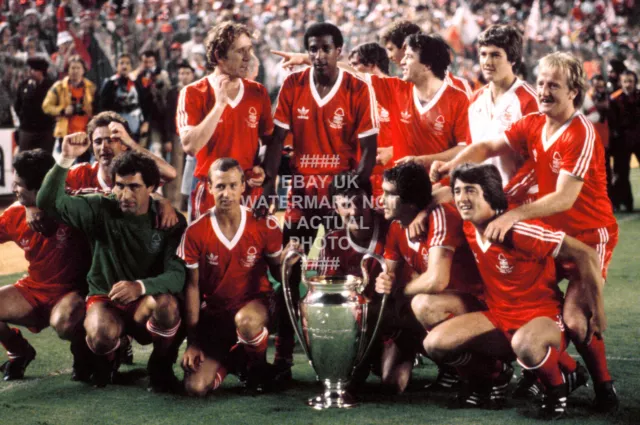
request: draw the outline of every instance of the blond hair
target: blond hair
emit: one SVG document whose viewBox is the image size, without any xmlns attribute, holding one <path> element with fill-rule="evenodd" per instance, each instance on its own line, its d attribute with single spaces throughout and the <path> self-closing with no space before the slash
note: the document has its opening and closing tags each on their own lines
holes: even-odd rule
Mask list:
<svg viewBox="0 0 640 425">
<path fill-rule="evenodd" d="M 542 58 L 539 64 L 539 69 L 545 67 L 558 69 L 562 71 L 567 78 L 567 83 L 569 90 L 574 90 L 577 92 L 576 96 L 573 100 L 574 108 L 581 108 L 587 88 L 587 80 L 585 71 L 580 60 L 570 53 L 562 52 L 554 52 Z"/>
</svg>

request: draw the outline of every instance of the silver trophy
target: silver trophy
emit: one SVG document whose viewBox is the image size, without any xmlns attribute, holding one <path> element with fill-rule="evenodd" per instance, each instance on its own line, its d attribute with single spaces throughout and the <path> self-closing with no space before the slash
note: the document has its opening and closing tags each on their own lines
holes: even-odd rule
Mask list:
<svg viewBox="0 0 640 425">
<path fill-rule="evenodd" d="M 353 275 L 341 276 L 318 276 L 307 279 L 306 275 L 308 259 L 305 255 L 296 251 L 290 251 L 286 256 L 282 266 L 282 280 L 285 299 L 292 325 L 310 363 L 324 387 L 324 393 L 308 400 L 308 405 L 319 410 L 330 408 L 351 408 L 357 405 L 354 399 L 346 390 L 355 370 L 366 357 L 376 338 L 388 295 L 383 296 L 378 317 L 369 339 L 367 333 L 369 302 L 362 294 L 369 282 L 369 276 L 364 263 L 369 259 L 375 259 L 381 264 L 384 272 L 388 269 L 382 256 L 371 253 L 365 255 L 361 260 L 362 278 Z M 294 305 L 288 280 L 288 260 L 296 256 L 302 257 L 302 283 L 309 289 L 306 295 L 299 303 L 300 318 Z M 301 318 L 302 328 L 298 325 Z"/>
</svg>

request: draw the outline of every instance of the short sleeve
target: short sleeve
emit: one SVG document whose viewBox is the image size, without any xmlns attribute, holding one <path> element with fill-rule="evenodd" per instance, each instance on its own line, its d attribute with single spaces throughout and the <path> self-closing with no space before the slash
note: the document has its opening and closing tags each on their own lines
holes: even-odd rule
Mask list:
<svg viewBox="0 0 640 425">
<path fill-rule="evenodd" d="M 278 221 L 274 216 L 269 215 L 266 219 L 266 234 L 265 255 L 273 258 L 278 257 L 281 255 L 283 248 L 282 244 L 283 238 L 283 234 Z"/>
<path fill-rule="evenodd" d="M 85 188 L 83 184 L 85 180 L 86 170 L 86 163 L 82 163 L 74 165 L 70 168 L 65 182 L 66 190 L 71 191 L 77 191 Z"/>
<path fill-rule="evenodd" d="M 194 127 L 201 123 L 205 117 L 203 105 L 202 95 L 195 87 L 188 85 L 181 90 L 178 101 L 178 107 L 176 113 L 176 127 L 179 135 L 182 137 Z"/>
<path fill-rule="evenodd" d="M 562 144 L 559 146 L 561 158 L 561 171 L 569 174 L 580 179 L 584 179 L 590 167 L 594 154 L 596 142 L 600 142 L 592 124 L 584 116 L 578 116 L 574 118 L 574 123 L 565 131 L 570 133 L 570 138 L 563 138 Z M 583 125 L 576 125 L 575 120 L 581 120 Z"/>
<path fill-rule="evenodd" d="M 429 248 L 438 247 L 443 247 L 452 250 L 454 250 L 463 244 L 465 239 L 463 231 L 463 223 L 461 218 L 453 206 L 446 205 L 439 205 L 433 209 L 429 216 L 429 230 L 427 240 L 427 244 Z"/>
<path fill-rule="evenodd" d="M 259 136 L 267 136 L 272 134 L 274 129 L 274 124 L 272 112 L 271 107 L 271 101 L 265 87 L 261 85 L 261 93 L 262 113 L 260 118 L 259 129 Z"/>
<path fill-rule="evenodd" d="M 523 116 L 533 113 L 539 112 L 539 109 L 538 104 L 534 96 L 528 96 L 526 101 L 521 107 L 521 112 Z"/>
<path fill-rule="evenodd" d="M 536 162 L 532 158 L 526 160 L 507 184 L 504 189 L 509 205 L 521 205 L 527 200 L 531 192 L 531 189 L 537 185 L 537 179 L 535 169 Z"/>
<path fill-rule="evenodd" d="M 402 230 L 398 223 L 394 222 L 390 226 L 385 243 L 384 256 L 385 260 L 394 261 L 394 262 L 399 261 L 402 257 L 399 247 L 399 239 Z"/>
<path fill-rule="evenodd" d="M 286 130 L 289 130 L 292 122 L 292 115 L 294 92 L 294 74 L 290 74 L 284 81 L 279 93 L 274 118 L 274 124 Z"/>
<path fill-rule="evenodd" d="M 194 227 L 190 225 L 184 233 L 177 249 L 176 254 L 179 258 L 183 260 L 187 268 L 191 269 L 195 269 L 199 267 L 199 262 L 201 254 L 201 248 L 200 248 L 196 237 L 197 233 Z"/>
<path fill-rule="evenodd" d="M 471 142 L 468 113 L 469 105 L 468 98 L 461 98 L 458 109 L 456 112 L 457 116 L 455 118 L 453 132 L 453 142 L 450 147 L 453 147 L 457 145 L 465 146 L 471 143 Z"/>
<path fill-rule="evenodd" d="M 358 138 L 364 138 L 369 136 L 378 134 L 379 131 L 375 114 L 376 108 L 374 89 L 368 84 L 363 81 L 360 87 L 355 93 L 354 111 L 356 119 L 355 122 L 356 127 L 355 132 Z"/>
<path fill-rule="evenodd" d="M 524 117 L 513 123 L 505 130 L 504 135 L 507 142 L 517 153 L 526 158 L 528 157 L 527 134 L 529 125 L 527 117 Z"/>
<path fill-rule="evenodd" d="M 560 231 L 554 231 L 540 222 L 518 222 L 513 226 L 512 239 L 514 248 L 534 256 L 539 259 L 545 259 L 550 256 L 555 258 L 558 254 L 564 239 L 565 233 Z"/>
<path fill-rule="evenodd" d="M 8 209 L 0 215 L 0 243 L 8 242 L 12 240 L 11 236 L 9 233 L 10 228 L 9 223 L 10 218 L 9 216 L 11 211 Z"/>
</svg>

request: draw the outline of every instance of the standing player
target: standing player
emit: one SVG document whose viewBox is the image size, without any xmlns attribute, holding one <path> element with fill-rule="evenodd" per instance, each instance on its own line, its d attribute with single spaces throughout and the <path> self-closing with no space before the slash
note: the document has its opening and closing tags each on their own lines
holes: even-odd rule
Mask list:
<svg viewBox="0 0 640 425">
<path fill-rule="evenodd" d="M 0 288 L 0 342 L 7 351 L 10 360 L 2 365 L 5 381 L 22 379 L 26 368 L 36 355 L 36 351 L 16 328 L 9 328 L 8 323 L 27 327 L 35 333 L 51 325 L 62 340 L 72 340 L 72 353 L 78 344 L 84 344 L 83 338 L 75 338 L 84 316 L 84 302 L 81 295 L 87 291 L 84 279 L 90 261 L 81 234 L 68 226 L 54 222 L 50 217 L 44 220 L 42 234 L 33 230 L 27 225 L 25 209 L 29 207 L 35 207 L 37 194 L 47 171 L 54 163 L 53 156 L 41 149 L 20 152 L 13 161 L 14 173 L 13 191 L 18 200 L 0 215 L 0 242 L 14 241 L 25 253 L 25 257 L 29 264 L 27 274 L 16 283 Z M 74 355 L 73 380 L 85 380 L 89 372 L 84 364 L 77 363 Z"/>
<path fill-rule="evenodd" d="M 492 243 L 483 233 L 487 226 L 507 209 L 507 199 L 502 189 L 501 178 L 495 166 L 489 164 L 476 166 L 464 165 L 454 170 L 451 182 L 457 207 L 464 220 L 464 232 L 476 260 L 483 281 L 487 311 L 466 314 L 452 319 L 433 330 L 425 339 L 425 350 L 434 358 L 456 365 L 468 383 L 457 400 L 462 407 L 485 407 L 494 403 L 494 393 L 490 390 L 491 374 L 497 374 L 496 359 L 510 360 L 514 353 L 522 367 L 533 372 L 546 387 L 541 412 L 544 419 L 558 419 L 565 416 L 568 389 L 560 368 L 560 354 L 566 347 L 562 314 L 562 295 L 556 284 L 554 258 L 575 261 L 583 284 L 583 298 L 594 305 L 593 331 L 603 331 L 605 323 L 600 282 L 599 260 L 595 251 L 579 241 L 536 221 L 526 221 L 515 224 L 502 243 Z"/>
<path fill-rule="evenodd" d="M 286 78 L 280 91 L 274 120 L 276 125 L 273 142 L 279 153 L 287 133 L 291 132 L 294 158 L 292 166 L 294 173 L 293 186 L 289 193 L 285 221 L 284 240 L 287 244 L 291 238 L 303 238 L 303 247 L 308 248 L 317 231 L 310 225 L 312 217 L 326 217 L 332 214 L 328 190 L 332 176 L 344 171 L 357 169 L 357 178 L 361 181 L 368 180 L 375 163 L 378 128 L 376 124 L 373 95 L 366 82 L 338 68 L 337 62 L 342 50 L 343 36 L 337 27 L 328 23 L 318 23 L 310 26 L 305 33 L 304 41 L 312 66 L 302 71 L 293 73 Z M 283 304 L 279 310 L 279 337 L 276 341 L 276 362 L 286 375 L 290 373 L 293 345 L 293 331 Z M 296 288 L 300 278 L 300 266 L 296 265 L 292 273 L 292 287 Z M 360 161 L 356 163 L 359 146 L 361 152 Z"/>
<path fill-rule="evenodd" d="M 406 137 L 406 143 L 394 144 L 394 160 L 416 160 L 428 169 L 435 160 L 445 161 L 451 159 L 469 142 L 469 130 L 467 110 L 469 102 L 465 93 L 450 85 L 445 83 L 445 74 L 450 61 L 447 44 L 439 37 L 421 34 L 415 34 L 408 37 L 405 42 L 405 54 L 401 62 L 403 73 L 403 80 L 412 83 L 412 92 L 409 103 L 401 106 L 400 124 Z"/>
<path fill-rule="evenodd" d="M 48 174 L 38 195 L 37 202 L 38 207 L 59 217 L 63 223 L 81 229 L 92 243 L 93 262 L 87 278 L 89 288 L 85 326 L 88 347 L 98 356 L 93 374 L 96 385 L 103 386 L 110 382 L 117 366 L 115 355 L 123 335 L 130 334 L 140 343 L 154 343 L 154 348 L 148 363 L 151 389 L 161 391 L 173 390 L 177 383 L 172 368 L 175 354 L 169 351 L 180 324 L 180 313 L 175 295 L 182 291 L 185 275 L 184 264 L 174 255 L 186 224 L 181 216 L 179 224 L 167 230 L 154 228 L 158 208 L 150 197 L 160 182 L 159 172 L 154 160 L 136 152 L 127 152 L 117 158 L 112 166 L 113 194 L 107 197 L 101 195 L 69 196 L 64 193 L 64 184 L 69 165 L 87 150 L 89 146 L 86 133 L 75 133 L 64 138 L 62 146 L 62 157 Z"/>
<path fill-rule="evenodd" d="M 499 216 L 487 226 L 484 235 L 492 241 L 501 241 L 516 222 L 543 217 L 546 223 L 567 233 L 595 249 L 599 255 L 602 277 L 606 279 L 607 268 L 618 240 L 618 226 L 607 194 L 603 147 L 592 125 L 578 110 L 583 100 L 586 87 L 586 77 L 581 63 L 571 54 L 557 52 L 541 58 L 537 83 L 537 94 L 541 113 L 528 115 L 516 122 L 499 138 L 470 145 L 453 160 L 445 164 L 436 164 L 432 174 L 443 174 L 464 161 L 479 162 L 515 151 L 526 159 L 533 158 L 540 192 L 537 200 L 529 204 L 522 205 Z M 597 333 L 592 339 L 587 338 L 589 326 L 588 319 L 593 313 L 581 298 L 581 288 L 584 284 L 572 272 L 573 264 L 564 262 L 561 267 L 570 281 L 566 292 L 563 312 L 570 336 L 584 360 L 594 382 L 596 396 L 595 407 L 603 412 L 617 409 L 619 402 L 607 364 L 603 337 Z"/>
<path fill-rule="evenodd" d="M 222 157 L 230 157 L 238 160 L 248 179 L 248 192 L 244 195 L 254 197 L 260 192 L 252 190 L 259 188 L 265 181 L 265 192 L 270 196 L 277 171 L 277 164 L 267 165 L 269 161 L 279 161 L 280 151 L 274 152 L 268 140 L 273 131 L 273 121 L 271 111 L 271 102 L 265 87 L 258 83 L 243 78 L 249 71 L 253 48 L 250 32 L 246 26 L 229 22 L 218 24 L 209 32 L 206 42 L 208 64 L 215 69 L 211 74 L 185 87 L 180 93 L 176 122 L 182 145 L 187 154 L 196 157 L 195 178 L 199 180 L 192 195 L 192 219 L 196 219 L 214 205 L 212 195 L 206 190 L 208 169 L 215 160 Z M 260 138 L 268 145 L 265 167 L 254 167 L 259 148 Z"/>
<path fill-rule="evenodd" d="M 266 353 L 268 338 L 268 305 L 271 292 L 271 286 L 267 277 L 267 265 L 274 276 L 279 276 L 280 257 L 282 250 L 282 233 L 275 217 L 255 218 L 249 209 L 240 204 L 244 187 L 244 171 L 236 160 L 229 158 L 218 158 L 210 168 L 208 189 L 214 197 L 216 206 L 189 226 L 178 249 L 178 256 L 184 260 L 188 269 L 188 277 L 185 291 L 186 301 L 185 317 L 188 336 L 188 346 L 183 357 L 182 364 L 185 371 L 184 385 L 188 395 L 203 396 L 219 387 L 232 363 L 238 360 L 239 350 L 243 351 L 247 361 L 248 385 L 258 387 L 267 383 Z"/>
<path fill-rule="evenodd" d="M 379 292 L 392 293 L 410 303 L 411 310 L 424 329 L 429 331 L 438 324 L 452 317 L 481 309 L 483 305 L 477 300 L 482 292 L 479 276 L 468 248 L 462 243 L 461 232 L 462 223 L 459 215 L 451 204 L 439 205 L 429 213 L 426 239 L 415 243 L 410 241 L 406 228 L 431 202 L 431 186 L 425 169 L 417 164 L 409 162 L 385 171 L 383 203 L 385 219 L 395 221 L 391 223 L 386 238 L 384 256 L 387 261 L 388 273 L 381 273 L 376 280 L 376 288 Z M 408 382 L 414 357 L 420 348 L 420 341 L 425 337 L 423 332 L 414 342 L 413 346 L 404 344 L 405 350 L 399 354 L 398 369 L 404 371 L 404 387 Z M 434 387 L 451 388 L 458 380 L 453 369 L 441 365 Z M 416 278 L 405 280 L 404 273 L 397 273 L 404 264 L 416 274 Z"/>
</svg>

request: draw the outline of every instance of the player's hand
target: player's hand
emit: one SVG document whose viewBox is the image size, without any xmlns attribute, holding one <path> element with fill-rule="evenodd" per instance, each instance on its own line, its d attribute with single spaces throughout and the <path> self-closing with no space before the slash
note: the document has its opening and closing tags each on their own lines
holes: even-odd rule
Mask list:
<svg viewBox="0 0 640 425">
<path fill-rule="evenodd" d="M 393 147 L 378 147 L 377 150 L 376 163 L 383 166 L 385 165 L 392 159 L 393 155 Z"/>
<path fill-rule="evenodd" d="M 394 275 L 389 273 L 382 272 L 377 276 L 375 284 L 375 291 L 381 294 L 390 294 L 393 287 Z"/>
<path fill-rule="evenodd" d="M 408 230 L 409 240 L 412 242 L 417 242 L 421 241 L 425 239 L 427 235 L 428 223 L 429 211 L 425 210 L 421 210 L 417 215 L 413 221 L 409 224 Z"/>
<path fill-rule="evenodd" d="M 286 247 L 281 255 L 281 264 L 284 263 L 285 259 L 287 255 L 290 251 L 295 251 L 299 253 L 304 254 L 303 248 L 298 240 L 290 240 Z M 297 263 L 300 259 L 300 256 L 294 256 L 289 258 L 287 262 L 287 267 L 291 267 Z"/>
<path fill-rule="evenodd" d="M 506 235 L 513 225 L 519 221 L 516 213 L 512 210 L 497 217 L 492 221 L 489 224 L 485 230 L 484 235 L 486 238 L 492 242 L 503 242 Z"/>
<path fill-rule="evenodd" d="M 229 98 L 227 92 L 231 82 L 231 80 L 228 75 L 217 75 L 214 79 L 213 90 L 214 88 L 215 99 L 216 105 L 224 106 L 229 103 Z"/>
<path fill-rule="evenodd" d="M 135 148 L 137 144 L 131 137 L 125 128 L 122 123 L 116 122 L 111 122 L 108 126 L 110 132 L 111 138 L 115 138 L 120 140 L 123 144 L 131 149 Z"/>
<path fill-rule="evenodd" d="M 431 163 L 430 170 L 430 174 L 429 172 L 431 183 L 435 183 L 439 181 L 450 173 L 451 169 L 451 165 L 447 162 L 436 160 Z"/>
<path fill-rule="evenodd" d="M 252 168 L 252 176 L 251 178 L 247 180 L 248 185 L 253 188 L 257 187 L 261 187 L 265 179 L 266 175 L 264 170 L 261 166 L 257 165 Z"/>
<path fill-rule="evenodd" d="M 158 213 L 156 219 L 155 228 L 162 229 L 168 229 L 176 225 L 179 220 L 177 211 L 173 207 L 170 201 L 165 198 L 158 199 L 157 205 L 158 207 Z"/>
<path fill-rule="evenodd" d="M 308 55 L 300 53 L 288 52 L 274 50 L 270 50 L 272 54 L 279 56 L 283 58 L 283 60 L 281 64 L 284 69 L 289 70 L 296 66 L 305 65 L 311 65 Z"/>
<path fill-rule="evenodd" d="M 69 116 L 73 115 L 74 109 L 74 108 L 71 104 L 64 109 L 64 114 L 65 116 Z"/>
<path fill-rule="evenodd" d="M 43 211 L 36 207 L 25 207 L 26 215 L 26 220 L 29 227 L 34 231 L 39 233 L 44 234 L 46 230 L 45 221 L 45 215 Z"/>
<path fill-rule="evenodd" d="M 185 372 L 192 373 L 196 373 L 203 362 L 205 358 L 204 352 L 198 346 L 193 344 L 189 344 L 183 356 L 182 363 L 182 367 Z"/>
<path fill-rule="evenodd" d="M 394 162 L 394 165 L 398 165 L 410 162 L 414 162 L 416 158 L 416 156 L 406 156 L 399 159 Z"/>
<path fill-rule="evenodd" d="M 90 143 L 87 134 L 84 132 L 78 132 L 67 135 L 63 138 L 61 150 L 63 158 L 71 159 L 75 159 L 79 157 L 87 151 L 90 145 Z"/>
<path fill-rule="evenodd" d="M 129 281 L 118 281 L 112 288 L 108 295 L 110 299 L 114 302 L 124 305 L 128 304 L 136 300 L 142 296 L 142 287 L 139 282 Z"/>
</svg>

